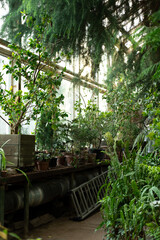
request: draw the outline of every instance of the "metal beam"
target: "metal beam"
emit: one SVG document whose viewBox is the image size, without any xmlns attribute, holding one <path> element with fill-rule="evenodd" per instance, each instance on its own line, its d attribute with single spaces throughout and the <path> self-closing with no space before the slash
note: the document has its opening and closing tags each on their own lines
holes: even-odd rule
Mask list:
<svg viewBox="0 0 160 240">
<path fill-rule="evenodd" d="M 76 77 L 79 81 L 78 85 L 84 86 L 91 89 L 97 89 L 102 93 L 106 92 L 105 86 L 95 81 L 84 76 L 80 76 L 80 75 L 73 72 L 67 69 L 64 72 L 64 79 L 68 80 L 69 81 L 73 82 L 74 78 Z M 4 56 L 5 57 L 10 57 L 12 56 L 12 52 L 8 47 L 8 46 L 10 43 L 0 38 L 0 45 L 4 46 L 5 47 L 0 47 L 0 55 Z M 61 66 L 52 62 L 51 61 L 48 67 L 52 67 L 56 68 L 58 72 L 63 71 L 64 68 Z"/>
</svg>

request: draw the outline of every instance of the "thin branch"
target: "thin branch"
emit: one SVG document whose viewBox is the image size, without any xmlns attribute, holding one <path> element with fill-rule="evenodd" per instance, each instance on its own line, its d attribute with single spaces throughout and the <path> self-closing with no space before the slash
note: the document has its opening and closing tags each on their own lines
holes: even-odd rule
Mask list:
<svg viewBox="0 0 160 240">
<path fill-rule="evenodd" d="M 5 122 L 11 127 L 11 126 L 8 121 L 6 121 L 0 114 L 0 118 Z"/>
<path fill-rule="evenodd" d="M 34 71 L 34 78 L 33 76 L 34 80 L 33 83 L 34 81 L 34 85 L 35 84 L 39 71 L 40 71 L 39 68 L 41 64 L 40 53 L 38 57 L 39 59 L 39 60 L 37 64 L 36 69 Z"/>
<path fill-rule="evenodd" d="M 25 104 L 26 110 L 22 112 L 19 118 L 19 119 L 15 125 L 15 127 L 19 125 L 21 122 L 23 117 L 27 110 L 27 105 L 29 108 L 28 104 L 29 106 L 31 104 L 30 100 Z"/>
</svg>

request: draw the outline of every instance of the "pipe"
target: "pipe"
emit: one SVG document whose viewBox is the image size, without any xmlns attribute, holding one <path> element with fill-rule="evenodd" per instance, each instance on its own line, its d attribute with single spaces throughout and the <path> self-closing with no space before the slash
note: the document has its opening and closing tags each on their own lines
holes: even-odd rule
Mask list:
<svg viewBox="0 0 160 240">
<path fill-rule="evenodd" d="M 66 195 L 67 192 L 74 188 L 98 175 L 98 170 L 96 171 L 88 172 L 80 173 L 82 174 L 71 175 L 67 177 L 63 177 L 44 182 L 37 183 L 31 186 L 29 192 L 29 206 L 33 206 L 32 207 L 40 205 L 51 201 L 58 197 L 62 197 Z M 8 213 L 24 208 L 24 190 L 25 189 L 21 188 L 20 189 L 16 189 L 11 191 L 6 192 L 5 197 L 5 213 Z"/>
</svg>

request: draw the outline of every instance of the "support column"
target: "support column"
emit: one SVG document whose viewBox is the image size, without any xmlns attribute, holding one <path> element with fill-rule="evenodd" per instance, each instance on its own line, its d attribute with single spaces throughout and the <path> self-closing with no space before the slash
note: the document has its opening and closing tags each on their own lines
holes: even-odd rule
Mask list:
<svg viewBox="0 0 160 240">
<path fill-rule="evenodd" d="M 73 84 L 73 107 L 72 105 L 73 109 L 73 120 L 75 117 L 75 112 L 74 105 L 76 101 L 76 88 L 75 83 L 71 83 Z M 75 73 L 75 56 L 73 56 L 73 73 Z"/>
<path fill-rule="evenodd" d="M 72 109 L 73 107 L 72 111 L 73 109 L 73 120 L 75 117 L 75 111 L 74 106 L 76 99 L 76 95 L 75 97 L 76 93 L 75 95 L 76 88 L 75 90 L 75 84 L 73 82 L 73 104 Z"/>
<path fill-rule="evenodd" d="M 28 233 L 29 227 L 29 183 L 27 182 L 24 187 L 24 236 L 26 237 Z"/>
<path fill-rule="evenodd" d="M 98 108 L 100 107 L 100 103 L 99 105 L 100 102 L 99 101 L 99 96 L 100 92 L 98 92 L 97 99 L 97 103 L 96 103 Z M 99 72 L 97 72 L 97 81 L 99 84 Z"/>
<path fill-rule="evenodd" d="M 0 185 L 0 223 L 3 227 L 4 225 L 4 209 L 5 195 L 5 185 Z"/>
</svg>

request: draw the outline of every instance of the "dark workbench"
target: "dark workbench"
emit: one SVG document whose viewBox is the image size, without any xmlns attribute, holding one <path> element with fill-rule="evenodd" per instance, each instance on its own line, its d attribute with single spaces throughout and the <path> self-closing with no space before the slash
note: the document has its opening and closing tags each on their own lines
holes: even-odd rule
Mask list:
<svg viewBox="0 0 160 240">
<path fill-rule="evenodd" d="M 83 172 L 83 171 L 96 169 L 97 170 L 101 173 L 103 168 L 107 168 L 107 164 L 86 164 L 76 168 L 72 167 L 65 166 L 61 167 L 55 167 L 45 171 L 41 171 L 35 170 L 31 172 L 26 173 L 29 180 L 30 181 L 28 182 L 25 176 L 21 173 L 10 175 L 9 174 L 6 178 L 0 177 L 0 221 L 1 225 L 4 225 L 4 217 L 5 213 L 4 212 L 5 192 L 8 185 L 11 185 L 22 184 L 24 188 L 24 233 L 26 236 L 28 232 L 29 218 L 29 183 L 30 182 L 41 181 L 45 179 L 49 179 L 53 178 L 57 176 L 70 174 L 74 174 L 79 172 Z"/>
</svg>

